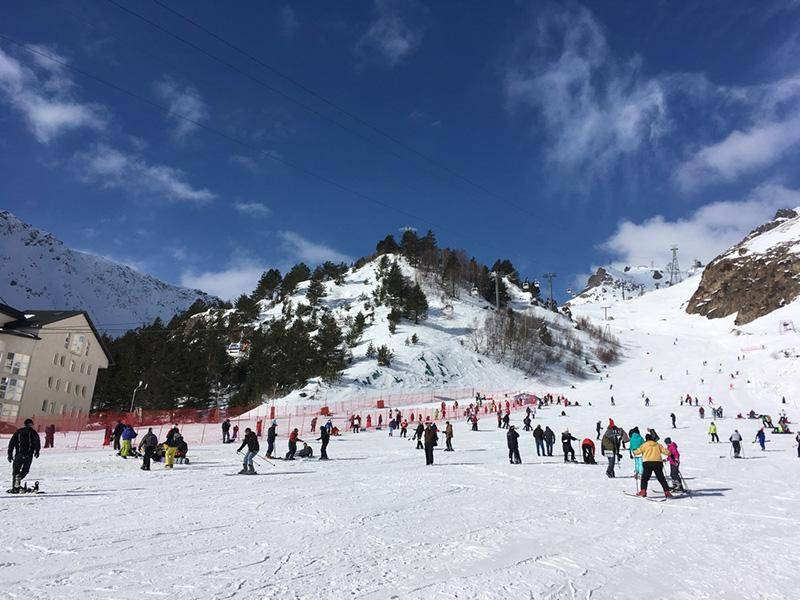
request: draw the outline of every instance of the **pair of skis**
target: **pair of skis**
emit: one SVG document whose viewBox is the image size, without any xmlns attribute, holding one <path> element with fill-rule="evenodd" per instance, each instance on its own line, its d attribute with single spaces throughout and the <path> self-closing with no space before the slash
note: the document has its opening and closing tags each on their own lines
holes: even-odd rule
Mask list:
<svg viewBox="0 0 800 600">
<path fill-rule="evenodd" d="M 6 492 L 9 494 L 17 494 L 21 495 L 28 494 L 43 494 L 44 492 L 39 489 L 39 481 L 35 481 L 33 487 L 28 487 L 26 482 L 22 487 L 13 487 Z"/>
</svg>

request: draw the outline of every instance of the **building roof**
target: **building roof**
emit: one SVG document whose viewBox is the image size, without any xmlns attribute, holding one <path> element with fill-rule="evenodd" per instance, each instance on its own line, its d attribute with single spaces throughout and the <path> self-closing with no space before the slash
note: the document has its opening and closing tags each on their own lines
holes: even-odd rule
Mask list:
<svg viewBox="0 0 800 600">
<path fill-rule="evenodd" d="M 7 307 L 21 317 L 14 321 L 7 323 L 0 328 L 0 332 L 5 332 L 11 334 L 24 334 L 35 335 L 34 330 L 77 316 L 83 316 L 86 320 L 99 345 L 108 359 L 109 365 L 113 365 L 113 359 L 87 312 L 78 310 L 38 310 L 20 311 Z M 65 330 L 65 333 L 70 333 L 70 330 Z"/>
<path fill-rule="evenodd" d="M 23 319 L 25 314 L 5 304 L 0 303 L 0 313 L 11 317 L 16 320 Z"/>
</svg>

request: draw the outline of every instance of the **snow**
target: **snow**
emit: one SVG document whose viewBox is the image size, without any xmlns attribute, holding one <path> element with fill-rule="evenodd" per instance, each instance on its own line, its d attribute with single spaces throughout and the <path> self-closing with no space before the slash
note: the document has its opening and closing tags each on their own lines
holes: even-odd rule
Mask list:
<svg viewBox="0 0 800 600">
<path fill-rule="evenodd" d="M 737 256 L 741 248 L 749 255 L 761 255 L 768 254 L 775 249 L 785 247 L 788 252 L 800 255 L 800 216 L 786 219 L 773 229 L 745 239 L 742 243 L 735 246 L 722 256 L 728 258 Z M 800 215 L 800 206 L 793 210 Z"/>
<path fill-rule="evenodd" d="M 125 330 L 152 323 L 157 316 L 166 322 L 176 314 L 188 308 L 198 299 L 210 302 L 217 299 L 203 292 L 171 285 L 129 267 L 95 255 L 70 249 L 52 235 L 25 223 L 7 211 L 0 211 L 0 294 L 8 304 L 20 310 L 86 310 L 99 329 L 106 329 L 111 336 L 121 335 Z"/>
<path fill-rule="evenodd" d="M 678 442 L 683 460 L 682 471 L 693 494 L 659 503 L 624 496 L 635 487 L 627 452 L 614 480 L 604 477 L 605 466 L 563 465 L 559 443 L 553 458 L 537 459 L 531 435 L 521 432 L 522 465 L 508 465 L 505 436 L 490 415 L 480 420 L 481 432 L 471 432 L 463 422 L 456 423 L 454 454 L 436 451 L 436 465 L 428 467 L 412 442 L 380 432 L 345 435 L 330 442 L 331 462 L 303 461 L 256 464 L 261 477 L 230 476 L 241 467 L 232 445 L 212 444 L 190 447 L 191 464 L 142 473 L 136 460 L 121 460 L 107 450 L 46 450 L 28 480 L 41 479 L 45 496 L 0 498 L 0 529 L 6 554 L 0 573 L 0 588 L 8 597 L 65 598 L 173 597 L 188 598 L 477 598 L 590 598 L 595 599 L 795 598 L 800 581 L 794 551 L 800 528 L 794 435 L 769 435 L 766 453 L 751 443 L 760 422 L 732 418 L 751 409 L 777 416 L 785 408 L 791 421 L 800 420 L 798 359 L 781 351 L 800 346 L 796 332 L 779 334 L 778 321 L 792 318 L 800 325 L 800 302 L 738 328 L 733 317 L 711 320 L 683 311 L 699 279 L 694 278 L 611 306 L 606 324 L 624 345 L 625 360 L 607 369 L 608 377 L 571 381 L 525 381 L 527 391 L 563 393 L 583 406 L 544 408 L 534 422 L 594 439 L 595 421 L 613 418 L 621 427 L 650 427 Z M 681 407 L 678 399 L 688 393 L 724 406 L 726 417 L 717 421 L 722 444 L 708 444 L 708 418 L 700 420 L 696 408 Z M 746 460 L 730 460 L 727 439 L 736 427 L 744 436 Z M 484 385 L 499 387 L 521 377 L 498 367 Z M 573 313 L 602 319 L 600 305 L 573 306 Z M 456 310 L 452 327 L 462 327 L 471 317 Z M 669 412 L 676 413 L 678 429 L 670 429 Z M 521 412 L 511 422 L 521 427 Z M 645 408 L 642 393 L 652 400 Z"/>
</svg>

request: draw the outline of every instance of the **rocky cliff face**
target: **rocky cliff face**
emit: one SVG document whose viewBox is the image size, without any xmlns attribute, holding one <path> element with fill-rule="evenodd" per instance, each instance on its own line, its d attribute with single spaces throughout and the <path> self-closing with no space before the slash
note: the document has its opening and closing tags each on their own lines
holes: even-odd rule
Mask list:
<svg viewBox="0 0 800 600">
<path fill-rule="evenodd" d="M 710 318 L 720 318 L 736 313 L 736 325 L 748 323 L 791 302 L 800 296 L 800 209 L 783 209 L 778 211 L 774 219 L 753 230 L 745 239 L 712 261 L 705 269 L 699 286 L 689 302 L 686 311 L 691 314 L 700 314 Z"/>
<path fill-rule="evenodd" d="M 585 288 L 574 298 L 567 303 L 571 305 L 584 303 L 609 302 L 637 297 L 660 287 L 666 287 L 669 279 L 662 270 L 649 266 L 627 266 L 623 268 L 607 267 L 598 267 L 596 272 L 588 278 Z"/>
</svg>

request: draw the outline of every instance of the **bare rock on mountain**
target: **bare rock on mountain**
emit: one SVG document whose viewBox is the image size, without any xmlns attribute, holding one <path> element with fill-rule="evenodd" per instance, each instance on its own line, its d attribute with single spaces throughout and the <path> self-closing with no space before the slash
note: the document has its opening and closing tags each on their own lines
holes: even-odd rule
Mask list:
<svg viewBox="0 0 800 600">
<path fill-rule="evenodd" d="M 686 311 L 691 314 L 699 314 L 711 318 L 721 318 L 736 313 L 736 325 L 748 323 L 789 303 L 800 296 L 800 217 L 797 210 L 780 209 L 774 219 L 756 228 L 738 244 L 716 258 L 705 269 L 699 286 L 689 302 Z"/>
</svg>

